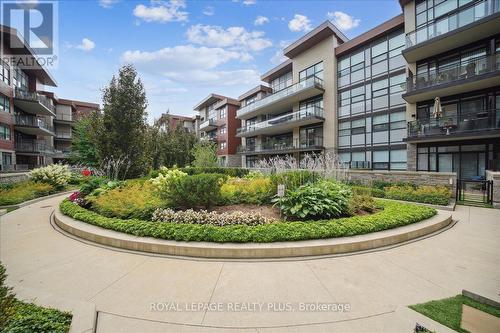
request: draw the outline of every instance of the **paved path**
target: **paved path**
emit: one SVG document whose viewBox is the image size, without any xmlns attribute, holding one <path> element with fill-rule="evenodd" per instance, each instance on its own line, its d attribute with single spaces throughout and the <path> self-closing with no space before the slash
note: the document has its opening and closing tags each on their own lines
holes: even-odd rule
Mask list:
<svg viewBox="0 0 500 333">
<path fill-rule="evenodd" d="M 0 217 L 0 258 L 6 267 L 9 275 L 8 282 L 22 298 L 40 300 L 55 306 L 68 306 L 60 299 L 83 304 L 94 304 L 98 311 L 97 332 L 215 332 L 225 328 L 224 332 L 358 332 L 408 332 L 415 322 L 412 312 L 406 309 L 406 305 L 457 295 L 465 288 L 500 301 L 500 210 L 458 206 L 453 216 L 460 221 L 450 229 L 426 239 L 382 251 L 346 256 L 307 260 L 272 261 L 262 262 L 193 260 L 151 256 L 117 251 L 78 241 L 60 233 L 49 222 L 51 213 L 63 197 L 58 197 L 39 202 L 12 212 Z M 302 303 L 349 303 L 349 312 L 317 311 L 281 311 L 290 307 L 296 310 Z M 209 302 L 226 308 L 233 305 L 233 311 L 190 311 L 185 304 Z M 152 311 L 152 303 L 175 303 L 182 311 Z M 238 304 L 261 303 L 264 311 L 236 311 Z"/>
</svg>

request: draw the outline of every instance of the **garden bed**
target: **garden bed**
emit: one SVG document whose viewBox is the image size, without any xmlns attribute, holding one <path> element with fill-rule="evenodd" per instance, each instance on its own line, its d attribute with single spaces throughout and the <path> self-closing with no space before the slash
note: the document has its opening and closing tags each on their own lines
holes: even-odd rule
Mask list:
<svg viewBox="0 0 500 333">
<path fill-rule="evenodd" d="M 133 235 L 180 241 L 199 241 L 222 243 L 230 242 L 239 243 L 253 242 L 258 243 L 332 238 L 359 235 L 385 230 L 407 225 L 427 219 L 435 215 L 437 210 L 427 207 L 391 202 L 377 202 L 383 209 L 375 214 L 326 220 L 285 222 L 283 221 L 255 226 L 241 225 L 216 226 L 212 225 L 188 224 L 164 222 L 154 222 L 135 219 L 129 219 L 109 218 L 86 209 L 65 199 L 60 205 L 60 209 L 63 214 L 83 222 L 104 228 Z"/>
</svg>

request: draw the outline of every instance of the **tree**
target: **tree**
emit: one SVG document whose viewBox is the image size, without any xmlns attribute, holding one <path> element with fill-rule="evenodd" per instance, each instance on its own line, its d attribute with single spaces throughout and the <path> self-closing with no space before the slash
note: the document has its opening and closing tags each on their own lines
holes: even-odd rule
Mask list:
<svg viewBox="0 0 500 333">
<path fill-rule="evenodd" d="M 119 71 L 118 77 L 113 76 L 109 84 L 103 91 L 103 113 L 102 118 L 97 127 L 97 148 L 101 162 L 110 158 L 127 157 L 130 161 L 130 168 L 127 175 L 129 177 L 136 177 L 145 173 L 149 168 L 146 145 L 147 136 L 146 111 L 147 103 L 145 91 L 142 83 L 135 69 L 132 65 L 125 65 Z"/>
<path fill-rule="evenodd" d="M 207 140 L 203 140 L 195 144 L 192 150 L 194 160 L 191 164 L 195 167 L 218 167 L 217 152 L 217 145 L 214 143 Z"/>
<path fill-rule="evenodd" d="M 94 129 L 94 124 L 98 121 L 99 113 L 94 113 L 88 116 L 80 118 L 75 124 L 73 132 L 73 139 L 71 145 L 70 161 L 74 164 L 82 164 L 86 166 L 90 166 L 95 167 L 99 165 L 99 158 L 96 146 L 96 137 Z"/>
</svg>

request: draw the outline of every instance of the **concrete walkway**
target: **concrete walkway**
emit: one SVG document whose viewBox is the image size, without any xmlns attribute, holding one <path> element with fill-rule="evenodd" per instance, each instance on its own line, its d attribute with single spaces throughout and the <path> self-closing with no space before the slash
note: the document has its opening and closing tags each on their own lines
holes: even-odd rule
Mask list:
<svg viewBox="0 0 500 333">
<path fill-rule="evenodd" d="M 9 275 L 8 281 L 20 297 L 75 311 L 76 316 L 95 306 L 98 312 L 96 332 L 216 332 L 224 328 L 224 332 L 409 332 L 417 320 L 424 321 L 419 315 L 407 309 L 406 305 L 457 295 L 463 288 L 500 301 L 500 210 L 458 206 L 453 215 L 459 222 L 450 229 L 426 239 L 382 251 L 345 256 L 306 260 L 270 261 L 214 261 L 170 258 L 123 252 L 96 246 L 73 239 L 56 230 L 49 222 L 51 214 L 63 197 L 58 197 L 42 201 L 19 209 L 0 217 L 0 259 L 6 267 Z M 349 311 L 332 311 L 332 303 L 340 303 L 350 307 Z M 319 302 L 331 306 L 325 311 L 310 309 Z M 207 302 L 214 308 L 206 309 Z"/>
</svg>

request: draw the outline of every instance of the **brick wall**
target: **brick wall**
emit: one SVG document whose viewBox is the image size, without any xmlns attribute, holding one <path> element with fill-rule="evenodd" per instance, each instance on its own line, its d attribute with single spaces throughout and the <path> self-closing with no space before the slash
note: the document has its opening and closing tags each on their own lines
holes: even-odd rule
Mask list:
<svg viewBox="0 0 500 333">
<path fill-rule="evenodd" d="M 27 173 L 14 173 L 10 174 L 0 174 L 0 184 L 4 184 L 13 183 L 26 180 L 29 178 Z"/>
</svg>

